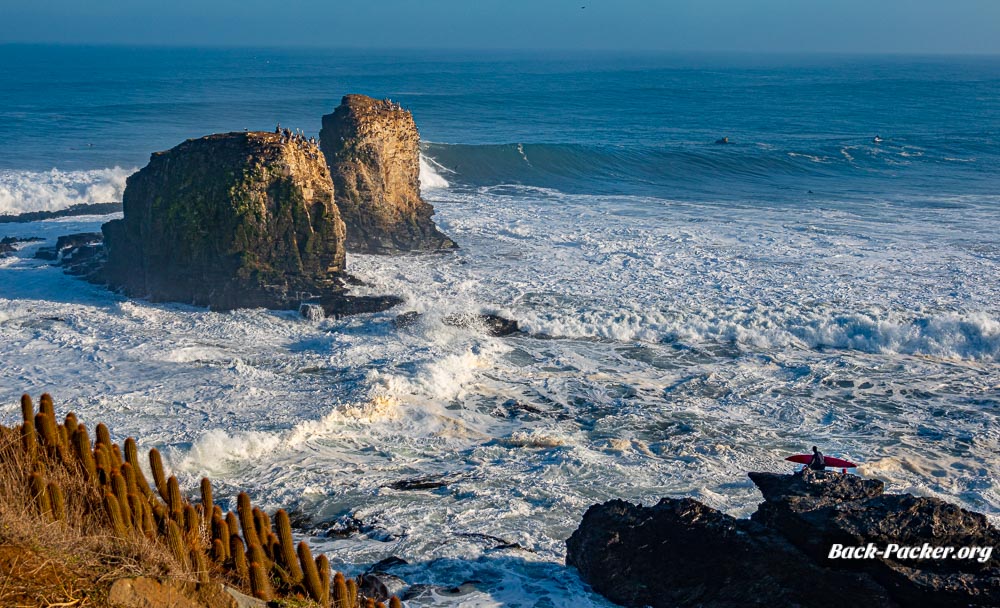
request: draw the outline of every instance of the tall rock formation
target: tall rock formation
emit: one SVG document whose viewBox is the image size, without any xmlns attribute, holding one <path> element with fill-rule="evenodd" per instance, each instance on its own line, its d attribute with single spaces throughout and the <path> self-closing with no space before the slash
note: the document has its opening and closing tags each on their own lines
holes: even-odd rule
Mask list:
<svg viewBox="0 0 1000 608">
<path fill-rule="evenodd" d="M 347 227 L 347 246 L 349 250 L 366 253 L 390 254 L 411 251 L 432 251 L 456 248 L 456 243 L 438 230 L 432 220 L 433 207 L 421 198 L 419 179 L 419 135 L 410 112 L 387 100 L 378 100 L 362 95 L 347 95 L 333 113 L 323 116 L 320 140 L 337 192 L 337 204 Z"/>
<path fill-rule="evenodd" d="M 108 259 L 100 278 L 132 295 L 204 305 L 220 310 L 242 307 L 285 307 L 296 304 L 303 292 L 319 295 L 340 291 L 338 276 L 345 266 L 345 227 L 336 205 L 330 174 L 319 148 L 299 138 L 287 138 L 275 133 L 247 132 L 212 135 L 187 141 L 170 150 L 153 154 L 148 165 L 128 179 L 124 197 L 124 218 L 102 226 Z"/>
</svg>

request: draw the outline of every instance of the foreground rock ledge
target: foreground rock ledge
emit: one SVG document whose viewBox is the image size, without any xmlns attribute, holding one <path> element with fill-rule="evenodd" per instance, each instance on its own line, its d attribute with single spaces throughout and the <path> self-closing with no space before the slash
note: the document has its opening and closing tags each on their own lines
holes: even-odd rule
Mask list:
<svg viewBox="0 0 1000 608">
<path fill-rule="evenodd" d="M 412 251 L 433 251 L 453 249 L 457 244 L 439 230 L 432 221 L 433 207 L 421 198 L 419 178 L 419 135 L 411 113 L 388 100 L 378 100 L 362 95 L 346 95 L 333 113 L 323 116 L 320 134 L 321 147 L 328 163 L 337 194 L 337 204 L 347 226 L 347 247 L 352 252 L 390 254 Z"/>
<path fill-rule="evenodd" d="M 102 227 L 108 260 L 99 278 L 133 296 L 203 305 L 219 310 L 253 307 L 284 308 L 296 305 L 302 294 L 323 295 L 341 290 L 337 278 L 345 266 L 345 227 L 334 201 L 331 177 L 318 147 L 296 138 L 287 139 L 275 133 L 247 132 L 210 135 L 185 142 L 168 151 L 153 154 L 148 165 L 128 178 L 124 199 L 124 219 L 112 221 Z"/>
<path fill-rule="evenodd" d="M 691 499 L 664 499 L 650 508 L 615 500 L 591 507 L 567 543 L 567 560 L 594 589 L 611 600 L 627 606 L 673 607 L 678 606 L 728 607 L 746 606 L 861 607 L 925 606 L 934 607 L 1000 606 L 1000 534 L 984 516 L 934 498 L 883 494 L 883 483 L 837 472 L 792 474 L 749 473 L 766 498 L 750 520 L 738 520 Z M 983 564 L 975 560 L 830 560 L 826 557 L 833 543 L 855 546 L 873 543 L 883 550 L 887 544 L 994 547 L 991 559 Z"/>
</svg>

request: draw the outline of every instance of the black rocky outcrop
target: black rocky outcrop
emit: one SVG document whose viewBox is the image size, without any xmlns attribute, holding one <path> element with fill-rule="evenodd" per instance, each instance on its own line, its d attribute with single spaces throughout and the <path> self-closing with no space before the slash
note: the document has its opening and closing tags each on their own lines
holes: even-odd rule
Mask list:
<svg viewBox="0 0 1000 608">
<path fill-rule="evenodd" d="M 615 500 L 589 508 L 578 530 L 567 540 L 567 560 L 595 590 L 618 603 L 628 606 L 697 606 L 706 607 L 766 606 L 843 607 L 924 606 L 937 607 L 1000 606 L 1000 563 L 997 556 L 1000 534 L 985 517 L 938 499 L 883 493 L 883 483 L 841 473 L 807 471 L 793 475 L 754 473 L 749 474 L 766 499 L 750 519 L 736 519 L 691 499 L 666 498 L 650 508 Z M 903 559 L 896 555 L 866 559 L 828 559 L 833 544 L 856 548 L 871 543 L 880 553 L 889 546 L 970 547 L 993 548 L 990 560 L 946 558 Z"/>
</svg>

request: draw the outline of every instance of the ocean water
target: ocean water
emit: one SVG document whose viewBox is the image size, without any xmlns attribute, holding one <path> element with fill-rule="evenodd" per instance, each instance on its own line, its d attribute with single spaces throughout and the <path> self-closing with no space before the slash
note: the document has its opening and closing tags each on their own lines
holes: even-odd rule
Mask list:
<svg viewBox="0 0 1000 608">
<path fill-rule="evenodd" d="M 33 259 L 35 243 L 0 261 L 0 418 L 15 421 L 21 391 L 52 391 L 59 405 L 160 449 L 190 491 L 208 473 L 224 502 L 246 488 L 267 507 L 289 506 L 310 518 L 316 531 L 363 523 L 354 535 L 313 537 L 337 567 L 355 574 L 388 555 L 411 562 L 392 571 L 410 583 L 464 587 L 456 594 L 432 587 L 411 606 L 608 606 L 563 565 L 565 540 L 589 505 L 615 497 L 648 503 L 686 494 L 738 516 L 752 512 L 760 498 L 744 474 L 749 470 L 789 471 L 782 457 L 820 445 L 825 452 L 861 462 L 860 474 L 885 480 L 891 490 L 938 496 L 1000 519 L 1000 107 L 1000 58 L 464 54 L 282 50 L 154 49 L 0 46 L 0 116 L 6 136 L 0 151 L 0 214 L 120 200 L 125 178 L 156 151 L 209 132 L 288 126 L 316 135 L 321 120 L 348 91 L 392 98 L 412 110 L 424 141 L 421 182 L 440 226 L 462 246 L 455 254 L 391 257 L 349 255 L 349 270 L 369 283 L 364 292 L 401 294 L 407 303 L 388 313 L 312 323 L 290 312 L 247 310 L 226 313 L 122 298 Z M 526 334 L 502 339 L 441 323 L 444 316 L 469 312 L 496 312 L 518 320 Z M 0 235 L 45 237 L 97 229 L 110 217 L 83 217 L 0 226 Z M 416 478 L 446 481 L 440 489 L 397 490 L 391 484 Z M 394 327 L 393 316 L 411 309 L 425 314 L 411 327 Z"/>
</svg>

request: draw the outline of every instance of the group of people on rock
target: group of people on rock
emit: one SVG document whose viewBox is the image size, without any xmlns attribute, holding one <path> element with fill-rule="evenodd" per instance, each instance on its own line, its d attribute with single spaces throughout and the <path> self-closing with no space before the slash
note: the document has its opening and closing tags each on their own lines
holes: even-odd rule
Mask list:
<svg viewBox="0 0 1000 608">
<path fill-rule="evenodd" d="M 318 157 L 315 152 L 318 143 L 315 137 L 309 137 L 308 140 L 300 130 L 292 131 L 286 128 L 281 128 L 280 123 L 275 126 L 274 133 L 279 135 L 281 143 L 293 143 L 301 146 L 307 144 L 311 147 L 305 151 L 309 156 L 314 159 Z"/>
<path fill-rule="evenodd" d="M 276 126 L 274 133 L 281 135 L 281 143 L 292 143 L 303 144 L 307 143 L 314 146 L 318 144 L 315 137 L 310 137 L 307 139 L 300 129 L 294 132 L 286 128 L 281 128 L 280 123 Z"/>
</svg>

